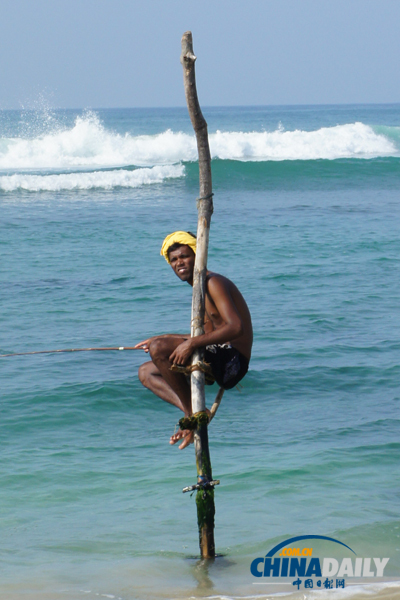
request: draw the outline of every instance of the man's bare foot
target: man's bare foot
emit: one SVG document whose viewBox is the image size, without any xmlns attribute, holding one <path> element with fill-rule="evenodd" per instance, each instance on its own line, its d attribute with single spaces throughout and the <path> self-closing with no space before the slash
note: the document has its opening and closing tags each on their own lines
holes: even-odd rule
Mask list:
<svg viewBox="0 0 400 600">
<path fill-rule="evenodd" d="M 194 437 L 194 431 L 192 430 L 178 430 L 178 432 L 177 432 L 171 436 L 170 440 L 170 444 L 172 445 L 177 443 L 178 441 L 183 440 L 179 447 L 181 450 L 185 448 L 192 443 L 193 443 Z"/>
<path fill-rule="evenodd" d="M 183 442 L 179 445 L 179 449 L 184 449 L 194 441 L 194 431 L 189 429 L 183 430 L 180 429 L 170 437 L 170 444 L 173 445 L 177 443 L 178 441 L 183 440 Z M 210 410 L 207 407 L 206 410 L 210 421 L 211 414 Z"/>
</svg>

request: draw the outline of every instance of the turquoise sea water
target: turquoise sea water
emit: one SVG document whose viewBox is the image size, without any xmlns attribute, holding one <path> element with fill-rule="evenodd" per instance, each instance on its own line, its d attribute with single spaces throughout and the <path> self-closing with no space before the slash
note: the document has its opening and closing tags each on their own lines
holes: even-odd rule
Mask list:
<svg viewBox="0 0 400 600">
<path fill-rule="evenodd" d="M 146 357 L 142 352 L 107 352 L 28 356 L 0 359 L 1 393 L 0 545 L 2 594 L 6 598 L 64 599 L 108 597 L 127 599 L 270 596 L 278 592 L 310 597 L 309 590 L 293 591 L 292 579 L 287 586 L 267 586 L 250 575 L 250 562 L 288 537 L 314 534 L 337 538 L 363 557 L 390 557 L 383 583 L 345 589 L 340 597 L 400 597 L 399 439 L 400 261 L 400 105 L 370 106 L 205 108 L 211 143 L 215 209 L 211 226 L 209 267 L 231 278 L 247 298 L 256 332 L 253 355 L 242 391 L 227 392 L 209 433 L 214 476 L 222 481 L 216 492 L 216 546 L 222 556 L 209 566 L 199 565 L 195 500 L 180 490 L 196 480 L 193 448 L 181 452 L 167 443 L 180 415 L 139 385 L 136 369 Z M 177 280 L 159 253 L 163 237 L 175 229 L 195 230 L 198 177 L 195 142 L 186 109 L 130 109 L 85 111 L 0 112 L 0 353 L 100 346 L 129 346 L 153 334 L 189 330 L 191 289 Z M 314 590 L 312 598 L 329 597 L 330 591 Z M 319 556 L 332 556 L 332 547 L 320 547 Z M 207 389 L 210 404 L 217 390 Z"/>
</svg>

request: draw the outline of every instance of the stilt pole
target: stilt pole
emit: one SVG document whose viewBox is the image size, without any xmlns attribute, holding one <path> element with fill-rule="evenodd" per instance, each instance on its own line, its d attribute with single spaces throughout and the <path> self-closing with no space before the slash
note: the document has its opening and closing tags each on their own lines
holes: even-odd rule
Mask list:
<svg viewBox="0 0 400 600">
<path fill-rule="evenodd" d="M 204 334 L 205 290 L 210 223 L 213 210 L 212 195 L 211 158 L 208 140 L 207 124 L 202 114 L 197 95 L 194 65 L 196 58 L 193 52 L 192 32 L 185 32 L 182 38 L 182 45 L 181 62 L 183 66 L 185 94 L 190 118 L 196 135 L 199 159 L 199 183 L 200 193 L 197 202 L 198 214 L 197 245 L 193 283 L 192 316 L 191 332 L 192 336 Z M 212 473 L 208 442 L 208 434 L 207 423 L 199 419 L 194 438 L 198 483 L 202 486 L 197 492 L 196 499 L 198 522 L 200 549 L 202 558 L 215 558 L 214 527 L 214 521 L 215 511 L 213 486 L 208 487 L 207 483 L 212 481 Z M 205 408 L 204 373 L 197 370 L 191 373 L 191 385 L 192 407 L 194 414 L 204 412 Z M 197 362 L 203 358 L 203 350 L 198 350 L 193 355 L 192 364 Z"/>
</svg>

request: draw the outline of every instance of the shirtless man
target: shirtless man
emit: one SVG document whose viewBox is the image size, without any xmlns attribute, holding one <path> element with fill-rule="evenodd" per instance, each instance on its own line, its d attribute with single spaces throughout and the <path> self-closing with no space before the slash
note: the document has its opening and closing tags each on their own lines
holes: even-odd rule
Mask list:
<svg viewBox="0 0 400 600">
<path fill-rule="evenodd" d="M 233 388 L 246 375 L 251 354 L 253 336 L 250 312 L 242 295 L 237 288 L 228 278 L 207 270 L 206 285 L 204 334 L 193 338 L 189 335 L 169 334 L 152 337 L 137 344 L 135 348 L 142 349 L 150 354 L 151 361 L 144 363 L 139 369 L 139 378 L 142 384 L 162 399 L 183 411 L 186 417 L 192 415 L 190 386 L 185 375 L 170 370 L 171 364 L 186 365 L 195 349 L 205 347 L 205 361 L 210 363 L 216 382 L 225 389 Z M 193 279 L 196 245 L 196 238 L 190 233 L 179 231 L 167 236 L 160 251 L 179 278 L 193 286 Z M 169 439 L 172 445 L 182 439 L 179 449 L 183 449 L 193 441 L 193 431 L 180 430 Z"/>
</svg>

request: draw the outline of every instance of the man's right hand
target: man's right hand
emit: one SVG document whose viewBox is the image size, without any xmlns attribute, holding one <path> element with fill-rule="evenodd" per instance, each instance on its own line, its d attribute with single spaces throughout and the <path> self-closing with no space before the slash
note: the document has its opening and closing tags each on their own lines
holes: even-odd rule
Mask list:
<svg viewBox="0 0 400 600">
<path fill-rule="evenodd" d="M 149 338 L 145 340 L 141 342 L 140 342 L 134 346 L 134 349 L 143 349 L 147 354 L 149 351 L 149 345 L 153 338 Z"/>
<path fill-rule="evenodd" d="M 187 340 L 191 338 L 191 334 L 161 334 L 163 335 L 153 336 L 141 342 L 140 342 L 134 346 L 134 349 L 143 349 L 147 354 L 149 351 L 149 346 L 151 342 L 152 341 L 159 338 L 171 337 L 180 339 Z"/>
</svg>

